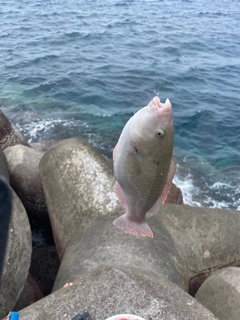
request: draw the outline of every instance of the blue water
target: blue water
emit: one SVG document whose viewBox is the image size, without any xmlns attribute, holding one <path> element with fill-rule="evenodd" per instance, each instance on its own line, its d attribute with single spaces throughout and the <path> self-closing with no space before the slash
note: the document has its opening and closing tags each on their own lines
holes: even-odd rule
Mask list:
<svg viewBox="0 0 240 320">
<path fill-rule="evenodd" d="M 85 139 L 109 157 L 124 125 L 134 112 L 148 103 L 157 92 L 162 100 L 169 98 L 173 106 L 175 129 L 175 141 L 174 152 L 178 165 L 175 181 L 182 189 L 185 202 L 192 205 L 225 208 L 240 209 L 240 90 L 240 2 L 236 0 L 164 0 L 160 1 L 148 0 L 78 0 L 2 0 L 0 12 L 0 107 L 30 142 L 55 138 L 60 139 L 78 136 Z"/>
</svg>

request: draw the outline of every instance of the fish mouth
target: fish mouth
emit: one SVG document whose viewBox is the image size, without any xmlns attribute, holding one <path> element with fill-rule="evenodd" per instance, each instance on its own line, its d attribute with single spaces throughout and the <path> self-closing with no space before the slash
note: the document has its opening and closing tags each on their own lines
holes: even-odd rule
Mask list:
<svg viewBox="0 0 240 320">
<path fill-rule="evenodd" d="M 149 103 L 147 107 L 149 112 L 153 112 L 157 114 L 160 118 L 161 117 L 163 116 L 171 119 L 172 117 L 172 106 L 170 100 L 167 98 L 165 101 L 165 103 L 161 103 L 161 102 L 158 96 L 155 96 Z"/>
</svg>

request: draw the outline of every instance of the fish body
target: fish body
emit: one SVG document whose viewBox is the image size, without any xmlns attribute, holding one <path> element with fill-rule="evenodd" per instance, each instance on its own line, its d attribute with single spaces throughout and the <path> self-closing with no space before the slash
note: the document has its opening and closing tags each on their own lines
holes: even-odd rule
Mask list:
<svg viewBox="0 0 240 320">
<path fill-rule="evenodd" d="M 115 189 L 124 210 L 125 214 L 114 221 L 114 226 L 128 233 L 143 236 L 153 237 L 152 231 L 146 222 L 145 217 L 149 217 L 156 213 L 167 197 L 175 171 L 175 163 L 172 157 L 174 130 L 172 119 L 172 107 L 168 98 L 165 103 L 161 103 L 157 96 L 150 101 L 148 105 L 137 112 L 129 120 L 123 129 L 117 144 L 113 152 L 114 166 L 114 175 L 116 180 Z"/>
</svg>

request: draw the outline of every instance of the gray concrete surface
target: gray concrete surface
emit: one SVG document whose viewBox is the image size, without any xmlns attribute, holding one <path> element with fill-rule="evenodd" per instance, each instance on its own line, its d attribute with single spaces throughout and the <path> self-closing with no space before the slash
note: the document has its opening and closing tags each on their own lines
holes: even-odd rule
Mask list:
<svg viewBox="0 0 240 320">
<path fill-rule="evenodd" d="M 221 320 L 240 320 L 240 268 L 234 267 L 228 267 L 214 272 L 207 278 L 199 289 L 195 297 L 201 303 L 213 313 Z"/>
<path fill-rule="evenodd" d="M 9 182 L 9 175 L 7 163 L 6 158 L 4 153 L 1 148 L 0 151 L 0 176 L 4 176 L 7 181 Z"/>
<path fill-rule="evenodd" d="M 0 111 L 0 147 L 1 149 L 5 149 L 6 147 L 11 146 L 18 144 L 29 145 L 25 139 L 16 127 L 12 124 L 1 110 Z"/>
<path fill-rule="evenodd" d="M 12 189 L 13 195 L 13 206 L 11 220 L 8 234 L 8 238 L 4 262 L 2 278 L 0 284 L 0 317 L 4 317 L 8 311 L 12 310 L 18 299 L 23 289 L 27 277 L 30 264 L 32 248 L 30 225 L 28 219 L 25 209 L 14 191 Z"/>
<path fill-rule="evenodd" d="M 212 320 L 216 319 L 211 312 L 206 309 L 193 298 L 173 284 L 160 277 L 156 277 L 150 273 L 142 272 L 129 268 L 126 269 L 101 266 L 88 273 L 86 273 L 76 280 L 71 287 L 60 289 L 30 306 L 20 311 L 20 320 L 27 320 L 31 319 L 38 320 L 55 320 L 63 319 L 70 320 L 78 314 L 88 311 L 93 320 L 103 320 L 113 315 L 123 313 L 129 313 L 138 315 L 147 320 Z"/>
<path fill-rule="evenodd" d="M 124 266 L 132 266 L 162 276 L 176 284 L 185 291 L 196 292 L 201 283 L 212 271 L 224 266 L 240 264 L 240 235 L 239 231 L 240 225 L 240 212 L 227 210 L 201 208 L 184 205 L 172 205 L 168 204 L 163 206 L 157 214 L 148 220 L 149 226 L 153 229 L 154 239 L 140 238 L 123 233 L 112 226 L 112 221 L 122 212 L 96 218 L 85 230 L 76 235 L 66 249 L 54 286 L 54 290 L 62 286 L 65 282 L 74 281 L 82 274 L 101 264 L 117 267 Z"/>
<path fill-rule="evenodd" d="M 43 298 L 44 296 L 42 292 L 40 290 L 37 283 L 31 275 L 30 273 L 29 273 L 27 278 L 23 289 L 20 295 L 16 304 L 13 309 L 14 311 L 18 311 Z"/>
<path fill-rule="evenodd" d="M 39 163 L 44 153 L 39 151 L 37 151 L 32 148 L 18 144 L 20 145 L 11 146 L 5 149 L 4 153 L 6 157 L 8 166 L 10 179 L 10 183 L 12 187 L 15 191 L 19 197 L 27 211 L 33 218 L 41 217 L 43 215 L 47 216 L 47 209 L 42 183 L 40 176 L 39 167 Z"/>
<path fill-rule="evenodd" d="M 47 151 L 40 162 L 40 170 L 45 194 L 55 241 L 60 260 L 66 247 L 75 234 L 83 231 L 85 227 L 96 217 L 100 215 L 103 216 L 121 207 L 114 192 L 114 182 L 112 170 L 112 165 L 109 160 L 100 154 L 85 141 L 77 139 L 66 139 L 56 144 Z"/>
</svg>

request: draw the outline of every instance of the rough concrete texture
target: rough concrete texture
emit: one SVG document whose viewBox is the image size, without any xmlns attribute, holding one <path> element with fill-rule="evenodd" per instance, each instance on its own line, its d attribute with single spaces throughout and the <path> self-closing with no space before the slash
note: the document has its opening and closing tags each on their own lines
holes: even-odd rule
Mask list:
<svg viewBox="0 0 240 320">
<path fill-rule="evenodd" d="M 11 219 L 5 256 L 3 268 L 3 272 L 0 284 L 0 318 L 5 316 L 9 310 L 12 310 L 22 291 L 27 277 L 30 264 L 32 247 L 30 226 L 25 209 L 14 191 L 12 189 L 13 195 L 13 206 Z"/>
<path fill-rule="evenodd" d="M 66 247 L 70 240 L 77 234 L 81 233 L 86 225 L 93 219 L 99 215 L 103 216 L 115 210 L 121 208 L 114 191 L 114 182 L 111 163 L 105 157 L 101 155 L 86 142 L 78 138 L 64 140 L 56 144 L 47 151 L 40 162 L 40 170 L 42 178 L 44 190 L 55 241 L 59 257 L 61 258 Z"/>
<path fill-rule="evenodd" d="M 58 141 L 52 140 L 46 140 L 48 141 L 43 141 L 32 143 L 30 145 L 32 148 L 38 151 L 46 152 L 44 151 L 46 151 Z"/>
<path fill-rule="evenodd" d="M 240 320 L 240 268 L 233 267 L 229 267 L 213 272 L 213 274 L 207 278 L 199 289 L 195 297 L 200 302 L 220 319 L 223 320 Z"/>
<path fill-rule="evenodd" d="M 0 148 L 0 176 L 4 176 L 7 181 L 9 182 L 9 176 L 7 164 L 6 158 L 4 153 Z"/>
<path fill-rule="evenodd" d="M 126 313 L 135 314 L 140 316 L 147 320 L 204 320 L 211 320 L 216 319 L 213 315 L 193 298 L 173 284 L 160 277 L 155 277 L 154 275 L 143 273 L 134 269 L 123 269 L 102 266 L 83 275 L 70 287 L 61 289 L 28 307 L 20 311 L 20 320 L 27 320 L 32 319 L 36 320 L 71 319 L 79 313 L 81 314 L 86 311 L 88 311 L 93 320 L 103 320 L 115 314 Z"/>
<path fill-rule="evenodd" d="M 185 291 L 196 292 L 204 278 L 213 270 L 229 265 L 240 265 L 240 232 L 240 212 L 227 210 L 200 208 L 196 207 L 173 205 L 168 204 L 162 206 L 158 214 L 147 220 L 154 234 L 154 239 L 146 238 L 140 238 L 126 234 L 111 226 L 116 214 L 96 218 L 93 223 L 75 237 L 66 250 L 54 286 L 54 290 L 62 286 L 65 282 L 74 281 L 82 274 L 101 264 L 117 267 L 125 266 L 134 267 L 162 276 L 176 284 Z"/>
<path fill-rule="evenodd" d="M 0 147 L 1 149 L 5 149 L 6 147 L 11 146 L 18 144 L 28 145 L 27 141 L 25 139 L 17 129 L 8 119 L 0 109 Z"/>
<path fill-rule="evenodd" d="M 36 217 L 44 215 L 47 216 L 47 208 L 44 195 L 43 188 L 40 176 L 39 167 L 39 163 L 44 153 L 33 149 L 23 145 L 17 145 L 6 148 L 4 151 L 7 160 L 10 178 L 10 183 L 13 188 L 21 200 L 27 211 L 31 216 Z"/>
<path fill-rule="evenodd" d="M 147 273 L 151 272 L 157 275 L 163 275 L 168 279 L 176 283 L 181 287 L 186 287 L 185 279 L 179 267 L 183 263 L 175 248 L 175 245 L 165 228 L 162 228 L 160 221 L 154 218 L 148 220 L 154 234 L 154 239 L 138 237 L 124 233 L 115 228 L 112 224 L 116 217 L 123 212 L 96 218 L 94 222 L 81 233 L 79 233 L 79 238 L 75 237 L 74 241 L 71 242 L 65 251 L 54 285 L 53 290 L 59 289 L 67 282 L 73 282 L 82 274 L 100 265 L 107 265 L 117 267 L 134 267 L 146 271 Z"/>
<path fill-rule="evenodd" d="M 43 294 L 40 290 L 36 282 L 30 273 L 29 273 L 23 289 L 19 298 L 16 304 L 13 309 L 14 311 L 18 311 L 41 299 L 45 296 Z"/>
</svg>

